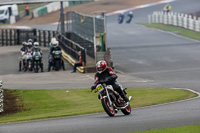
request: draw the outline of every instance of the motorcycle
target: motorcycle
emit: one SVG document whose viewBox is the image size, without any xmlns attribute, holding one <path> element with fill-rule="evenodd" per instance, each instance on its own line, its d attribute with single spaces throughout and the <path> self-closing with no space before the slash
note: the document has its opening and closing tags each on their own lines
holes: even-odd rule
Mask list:
<svg viewBox="0 0 200 133">
<path fill-rule="evenodd" d="M 121 24 L 123 23 L 124 19 L 124 14 L 122 13 L 118 15 L 118 23 Z"/>
<path fill-rule="evenodd" d="M 24 55 L 26 59 L 25 60 L 25 64 L 24 71 L 28 71 L 26 70 L 32 71 L 32 58 L 31 51 L 29 51 Z"/>
<path fill-rule="evenodd" d="M 32 67 L 35 73 L 37 73 L 39 70 L 40 68 L 42 70 L 41 66 L 42 68 L 41 56 L 40 52 L 34 52 L 33 55 L 33 63 L 32 61 L 33 66 Z"/>
<path fill-rule="evenodd" d="M 52 64 L 54 69 L 56 70 L 54 71 L 59 71 L 61 68 L 62 65 L 63 69 L 64 70 L 65 70 L 64 65 L 64 63 L 61 57 L 61 51 L 60 50 L 56 50 L 52 52 L 53 60 L 53 64 Z"/>
<path fill-rule="evenodd" d="M 104 81 L 99 81 L 101 82 L 98 82 L 95 89 L 94 89 L 96 94 L 97 91 L 99 93 L 98 98 L 99 99 L 101 100 L 101 103 L 106 113 L 111 117 L 115 116 L 115 112 L 116 114 L 120 109 L 124 115 L 128 115 L 131 114 L 131 107 L 129 103 L 130 102 L 125 102 L 121 96 L 115 91 L 111 85 L 106 85 Z M 132 96 L 129 96 L 129 101 L 131 100 Z M 124 92 L 126 91 L 124 90 L 123 90 Z"/>
</svg>

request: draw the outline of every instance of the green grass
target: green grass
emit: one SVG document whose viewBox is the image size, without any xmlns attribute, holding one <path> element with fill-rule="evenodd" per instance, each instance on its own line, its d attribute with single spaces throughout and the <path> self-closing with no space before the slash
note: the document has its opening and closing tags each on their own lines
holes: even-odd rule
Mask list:
<svg viewBox="0 0 200 133">
<path fill-rule="evenodd" d="M 101 112 L 104 112 L 100 101 L 97 97 L 97 93 L 90 92 L 90 89 L 57 89 L 55 90 L 5 90 L 5 92 L 9 91 L 17 94 L 19 98 L 18 103 L 19 106 L 23 105 L 23 111 L 18 113 L 6 116 L 0 116 L 0 123 L 4 123 L 20 121 L 34 120 L 38 119 L 68 116 L 86 114 Z M 127 91 L 128 95 L 134 96 L 130 102 L 132 108 L 140 107 L 170 102 L 184 99 L 194 97 L 197 95 L 186 90 L 162 89 L 128 89 Z"/>
<path fill-rule="evenodd" d="M 0 21 L 0 26 L 4 26 L 10 24 L 8 22 L 6 23 L 1 23 Z"/>
<path fill-rule="evenodd" d="M 183 127 L 171 128 L 165 129 L 153 130 L 141 132 L 134 132 L 137 133 L 199 133 L 200 131 L 200 125 L 196 125 L 192 126 L 187 126 Z"/>
<path fill-rule="evenodd" d="M 198 40 L 200 40 L 200 32 L 196 32 L 188 29 L 183 28 L 170 25 L 161 24 L 157 23 L 153 23 L 149 24 L 142 24 L 148 27 L 150 27 L 160 29 L 166 31 L 172 32 L 186 37 Z"/>
</svg>

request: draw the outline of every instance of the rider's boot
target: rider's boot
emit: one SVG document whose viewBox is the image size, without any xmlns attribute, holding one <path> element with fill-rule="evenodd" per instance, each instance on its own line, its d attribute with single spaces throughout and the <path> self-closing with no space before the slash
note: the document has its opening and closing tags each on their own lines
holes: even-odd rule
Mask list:
<svg viewBox="0 0 200 133">
<path fill-rule="evenodd" d="M 21 71 L 21 60 L 19 63 L 19 71 Z"/>
<path fill-rule="evenodd" d="M 51 66 L 48 66 L 48 73 L 51 69 Z"/>
<path fill-rule="evenodd" d="M 41 72 L 45 72 L 43 70 L 43 63 L 39 64 L 42 66 L 40 66 L 41 68 Z"/>
<path fill-rule="evenodd" d="M 63 70 L 65 70 L 65 68 L 64 61 L 62 61 Z"/>
<path fill-rule="evenodd" d="M 124 93 L 122 94 L 121 95 L 122 99 L 123 98 L 125 102 L 129 102 L 129 100 Z"/>
</svg>

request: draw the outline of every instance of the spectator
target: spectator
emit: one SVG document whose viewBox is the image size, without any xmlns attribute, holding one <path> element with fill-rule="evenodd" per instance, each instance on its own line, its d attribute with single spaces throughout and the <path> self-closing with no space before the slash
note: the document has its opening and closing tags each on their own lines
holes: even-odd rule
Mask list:
<svg viewBox="0 0 200 133">
<path fill-rule="evenodd" d="M 26 16 L 29 16 L 29 4 L 25 4 L 25 6 Z"/>
<path fill-rule="evenodd" d="M 84 61 L 82 61 L 81 52 L 82 51 L 78 51 L 77 53 L 79 57 L 77 58 L 79 58 L 79 62 L 77 62 L 74 64 L 72 73 L 75 73 L 76 71 L 76 67 L 81 66 L 85 66 Z"/>
</svg>

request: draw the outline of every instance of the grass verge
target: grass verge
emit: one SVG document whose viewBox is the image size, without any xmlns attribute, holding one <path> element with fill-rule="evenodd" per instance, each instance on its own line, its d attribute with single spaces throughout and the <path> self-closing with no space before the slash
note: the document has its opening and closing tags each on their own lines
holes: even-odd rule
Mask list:
<svg viewBox="0 0 200 133">
<path fill-rule="evenodd" d="M 18 108 L 20 112 L 12 114 L 7 115 L 7 114 L 2 113 L 0 119 L 0 123 L 6 123 L 11 122 L 24 121 L 40 119 L 57 117 L 77 115 L 94 113 L 103 112 L 103 109 L 100 101 L 97 97 L 97 93 L 91 93 L 89 89 L 58 89 L 54 90 L 5 90 L 4 93 L 13 94 L 11 95 L 17 96 L 14 101 L 15 102 L 14 106 L 10 105 L 8 106 Z M 198 96 L 191 92 L 186 90 L 162 89 L 127 89 L 127 94 L 133 96 L 130 102 L 132 108 L 140 107 L 170 102 L 176 101 L 193 97 Z"/>
<path fill-rule="evenodd" d="M 188 126 L 182 127 L 172 128 L 164 129 L 154 130 L 139 132 L 134 132 L 137 133 L 199 133 L 200 131 L 200 125 L 196 125 L 192 126 Z"/>
<path fill-rule="evenodd" d="M 162 24 L 156 23 L 153 23 L 149 24 L 142 24 L 148 27 L 150 27 L 160 29 L 166 31 L 172 32 L 186 37 L 198 40 L 200 40 L 200 32 L 196 32 L 191 30 L 180 27 L 169 25 Z"/>
</svg>

